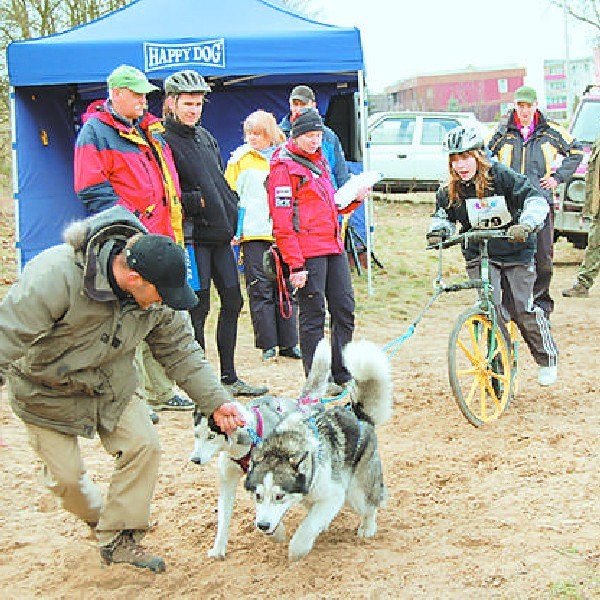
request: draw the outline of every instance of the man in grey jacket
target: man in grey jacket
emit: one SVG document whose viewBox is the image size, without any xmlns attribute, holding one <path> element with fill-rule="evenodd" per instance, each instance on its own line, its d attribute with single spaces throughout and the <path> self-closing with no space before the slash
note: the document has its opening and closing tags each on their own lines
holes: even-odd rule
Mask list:
<svg viewBox="0 0 600 600">
<path fill-rule="evenodd" d="M 71 225 L 65 232 L 65 243 L 46 250 L 29 262 L 0 305 L 0 372 L 6 376 L 12 410 L 24 421 L 31 444 L 43 462 L 43 478 L 49 489 L 61 499 L 63 507 L 94 528 L 104 563 L 127 563 L 157 572 L 165 571 L 164 559 L 149 553 L 138 543 L 149 527 L 150 506 L 158 470 L 160 450 L 158 435 L 149 418 L 144 400 L 136 393 L 137 377 L 134 361 L 135 348 L 144 340 L 166 372 L 226 433 L 244 423 L 195 341 L 187 311 L 197 300 L 187 281 L 184 251 L 167 236 L 147 233 L 142 224 L 125 208 L 118 206 Z M 106 499 L 88 475 L 79 452 L 78 436 L 93 438 L 97 432 L 106 451 L 116 459 Z"/>
</svg>

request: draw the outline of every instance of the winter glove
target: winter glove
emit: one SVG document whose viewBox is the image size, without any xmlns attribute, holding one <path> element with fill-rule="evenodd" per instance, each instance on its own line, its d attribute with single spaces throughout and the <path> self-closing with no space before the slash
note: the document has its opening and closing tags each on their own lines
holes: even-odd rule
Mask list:
<svg viewBox="0 0 600 600">
<path fill-rule="evenodd" d="M 526 241 L 529 234 L 533 229 L 532 227 L 526 224 L 516 224 L 510 226 L 507 231 L 507 235 L 509 236 L 509 241 L 515 243 L 521 243 Z"/>
<path fill-rule="evenodd" d="M 427 233 L 426 236 L 427 244 L 431 246 L 437 246 L 442 242 L 449 237 L 450 233 L 447 228 L 437 228 Z"/>
</svg>

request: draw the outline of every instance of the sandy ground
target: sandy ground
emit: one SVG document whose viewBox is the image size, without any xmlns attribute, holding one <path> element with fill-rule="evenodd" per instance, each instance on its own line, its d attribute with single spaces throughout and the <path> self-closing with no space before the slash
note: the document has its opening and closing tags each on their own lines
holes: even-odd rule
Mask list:
<svg viewBox="0 0 600 600">
<path fill-rule="evenodd" d="M 465 421 L 455 404 L 448 384 L 445 353 L 452 320 L 464 305 L 456 298 L 441 298 L 392 360 L 395 389 L 393 420 L 379 429 L 380 446 L 390 497 L 387 509 L 380 513 L 378 535 L 368 540 L 356 538 L 357 517 L 345 508 L 318 540 L 312 553 L 300 563 L 288 564 L 286 549 L 253 529 L 253 508 L 245 491 L 239 488 L 226 561 L 216 561 L 206 557 L 215 533 L 217 472 L 215 463 L 201 468 L 187 461 L 192 444 L 191 413 L 161 413 L 160 431 L 163 456 L 152 512 L 152 530 L 146 538 L 147 546 L 166 557 L 167 572 L 157 575 L 126 566 L 103 567 L 85 526 L 59 508 L 37 479 L 39 464 L 28 446 L 22 425 L 7 406 L 5 392 L 0 403 L 0 432 L 7 446 L 0 448 L 0 548 L 0 586 L 2 598 L 370 598 L 600 598 L 599 418 L 600 374 L 598 367 L 600 292 L 598 285 L 588 300 L 563 299 L 558 291 L 572 282 L 581 253 L 569 250 L 567 260 L 558 253 L 554 288 L 557 305 L 552 327 L 561 351 L 559 383 L 547 390 L 536 384 L 536 370 L 528 351 L 522 350 L 520 391 L 507 413 L 492 424 L 476 430 Z M 268 382 L 272 393 L 295 397 L 303 381 L 299 363 L 285 358 L 265 366 L 253 346 L 245 312 L 238 353 L 239 372 L 249 380 Z M 381 315 L 368 319 L 358 316 L 356 338 L 368 338 L 382 345 L 405 332 L 408 322 Z M 112 466 L 97 440 L 81 442 L 91 476 L 105 488 Z M 301 511 L 289 516 L 288 531 L 296 527 Z"/>
</svg>

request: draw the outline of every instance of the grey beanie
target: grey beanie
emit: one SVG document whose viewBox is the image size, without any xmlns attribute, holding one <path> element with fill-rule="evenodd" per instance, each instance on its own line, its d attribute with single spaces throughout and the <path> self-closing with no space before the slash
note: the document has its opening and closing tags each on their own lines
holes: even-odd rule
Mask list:
<svg viewBox="0 0 600 600">
<path fill-rule="evenodd" d="M 299 111 L 298 114 L 292 123 L 291 133 L 291 137 L 295 138 L 305 133 L 315 131 L 324 131 L 324 125 L 320 115 L 314 108 L 304 108 Z"/>
</svg>

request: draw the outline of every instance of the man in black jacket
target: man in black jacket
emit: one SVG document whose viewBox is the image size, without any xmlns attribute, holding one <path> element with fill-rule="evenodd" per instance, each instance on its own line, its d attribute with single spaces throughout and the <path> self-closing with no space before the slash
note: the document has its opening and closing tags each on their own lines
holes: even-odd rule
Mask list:
<svg viewBox="0 0 600 600">
<path fill-rule="evenodd" d="M 210 307 L 210 285 L 213 280 L 221 302 L 217 326 L 216 339 L 220 362 L 221 381 L 233 395 L 260 396 L 268 391 L 267 387 L 249 385 L 237 376 L 234 359 L 239 314 L 243 304 L 236 261 L 231 245 L 237 226 L 238 198 L 224 178 L 224 168 L 217 143 L 214 137 L 199 124 L 205 95 L 210 89 L 201 75 L 192 70 L 183 70 L 165 78 L 164 87 L 166 96 L 164 108 L 165 123 L 165 138 L 171 148 L 181 184 L 186 242 L 192 242 L 200 289 L 196 292 L 200 303 L 190 312 L 197 342 L 205 349 L 204 326 Z"/>
<path fill-rule="evenodd" d="M 567 183 L 583 158 L 582 146 L 562 126 L 547 120 L 538 108 L 536 91 L 528 86 L 522 86 L 515 91 L 514 98 L 515 107 L 503 118 L 488 145 L 492 155 L 497 156 L 499 161 L 527 176 L 532 186 L 545 197 L 549 205 L 550 210 L 543 226 L 537 233 L 537 249 L 535 258 L 536 276 L 533 292 L 535 305 L 540 307 L 548 317 L 553 310 L 554 302 L 549 291 L 553 268 L 554 214 L 553 191 L 559 183 Z M 558 155 L 562 157 L 562 163 L 553 173 L 551 169 Z"/>
</svg>

